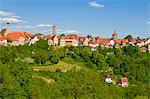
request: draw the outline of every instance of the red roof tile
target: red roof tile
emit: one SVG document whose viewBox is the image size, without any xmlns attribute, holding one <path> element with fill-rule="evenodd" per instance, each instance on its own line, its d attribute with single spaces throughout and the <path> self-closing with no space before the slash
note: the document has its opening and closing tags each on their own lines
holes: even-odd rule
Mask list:
<svg viewBox="0 0 150 99">
<path fill-rule="evenodd" d="M 0 40 L 4 40 L 6 38 L 4 36 L 0 35 Z"/>
<path fill-rule="evenodd" d="M 21 37 L 23 37 L 27 39 L 30 35 L 30 33 L 26 32 L 10 32 L 12 33 L 8 33 L 6 37 L 7 39 L 12 40 L 17 40 Z"/>
<path fill-rule="evenodd" d="M 67 38 L 72 39 L 80 39 L 78 38 L 81 37 L 76 34 L 69 34 L 68 33 Z"/>
<path fill-rule="evenodd" d="M 128 81 L 127 77 L 122 77 L 121 80 L 122 83 L 128 83 Z"/>
<path fill-rule="evenodd" d="M 98 38 L 97 41 L 99 44 L 107 44 L 110 39 L 111 38 Z"/>
</svg>

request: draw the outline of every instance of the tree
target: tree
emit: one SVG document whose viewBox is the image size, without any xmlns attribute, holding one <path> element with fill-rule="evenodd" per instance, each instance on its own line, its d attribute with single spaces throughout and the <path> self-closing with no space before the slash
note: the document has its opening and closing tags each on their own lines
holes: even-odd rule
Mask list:
<svg viewBox="0 0 150 99">
<path fill-rule="evenodd" d="M 10 61 L 8 55 L 8 49 L 6 47 L 2 46 L 0 46 L 0 62 L 4 64 Z"/>
<path fill-rule="evenodd" d="M 111 54 L 113 55 L 108 55 L 107 62 L 109 65 L 109 66 L 113 67 L 114 72 L 116 73 L 120 73 L 120 62 L 121 64 L 120 60 L 119 60 L 114 56 L 116 55 Z"/>
<path fill-rule="evenodd" d="M 128 46 L 126 46 L 122 47 L 122 51 L 127 55 L 132 56 L 135 54 L 140 52 L 140 50 L 138 46 L 134 46 L 130 45 Z"/>
<path fill-rule="evenodd" d="M 130 35 L 128 35 L 123 39 L 128 39 L 129 41 L 133 39 L 134 38 Z"/>
<path fill-rule="evenodd" d="M 99 60 L 97 64 L 98 69 L 103 70 L 103 71 L 108 70 L 109 66 L 109 64 L 108 64 L 103 60 Z"/>
<path fill-rule="evenodd" d="M 59 35 L 65 37 L 65 34 L 64 34 Z"/>
<path fill-rule="evenodd" d="M 87 35 L 87 38 L 92 38 L 92 36 L 91 35 Z"/>
<path fill-rule="evenodd" d="M 39 51 L 35 51 L 35 55 L 34 53 L 33 58 L 36 60 L 34 61 L 40 65 L 45 63 L 48 59 L 48 53 L 47 53 L 42 49 L 37 50 Z"/>
<path fill-rule="evenodd" d="M 51 55 L 50 61 L 55 64 L 57 64 L 59 62 L 60 58 L 57 54 L 52 54 L 54 55 Z"/>
<path fill-rule="evenodd" d="M 80 53 L 81 57 L 87 62 L 91 60 L 90 59 L 92 55 L 92 53 L 89 47 L 83 47 L 83 48 Z"/>
<path fill-rule="evenodd" d="M 49 45 L 48 47 L 48 43 L 47 40 L 40 39 L 39 41 L 35 43 L 35 46 L 38 48 L 44 49 L 48 49 Z M 34 45 L 33 44 L 33 46 L 34 46 Z"/>
<path fill-rule="evenodd" d="M 32 96 L 32 91 L 31 93 L 32 86 L 30 82 L 32 77 L 32 73 L 30 69 L 25 65 L 24 65 L 21 63 L 9 63 L 9 64 L 1 66 L 2 68 L 0 70 L 0 79 L 2 79 L 0 84 L 1 86 L 0 97 L 3 98 L 18 98 L 22 99 L 31 98 Z"/>
</svg>

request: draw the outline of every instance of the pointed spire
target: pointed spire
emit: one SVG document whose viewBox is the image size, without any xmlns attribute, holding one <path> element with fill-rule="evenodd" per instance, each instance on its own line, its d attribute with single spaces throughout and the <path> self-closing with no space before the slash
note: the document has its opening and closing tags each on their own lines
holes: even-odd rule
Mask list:
<svg viewBox="0 0 150 99">
<path fill-rule="evenodd" d="M 114 34 L 117 34 L 116 30 L 114 30 Z"/>
<path fill-rule="evenodd" d="M 11 23 L 7 22 L 6 25 L 7 30 L 9 28 L 9 24 Z"/>
<path fill-rule="evenodd" d="M 116 40 L 118 39 L 118 35 L 115 29 L 114 32 L 112 36 L 113 39 Z"/>
</svg>

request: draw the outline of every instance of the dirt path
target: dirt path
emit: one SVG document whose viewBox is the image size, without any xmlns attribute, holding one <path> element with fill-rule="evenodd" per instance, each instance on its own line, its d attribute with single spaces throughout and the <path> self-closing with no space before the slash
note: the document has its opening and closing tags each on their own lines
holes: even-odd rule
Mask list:
<svg viewBox="0 0 150 99">
<path fill-rule="evenodd" d="M 48 83 L 46 84 L 48 84 L 56 82 L 52 79 L 48 79 L 48 78 L 41 76 L 36 76 L 38 75 L 34 76 L 35 77 L 43 80 L 44 81 Z"/>
</svg>

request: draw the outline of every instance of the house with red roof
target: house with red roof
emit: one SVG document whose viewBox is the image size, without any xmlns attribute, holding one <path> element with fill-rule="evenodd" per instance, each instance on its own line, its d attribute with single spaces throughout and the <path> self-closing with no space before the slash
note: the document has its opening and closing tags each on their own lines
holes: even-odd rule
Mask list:
<svg viewBox="0 0 150 99">
<path fill-rule="evenodd" d="M 11 32 L 9 33 L 4 37 L 8 40 L 6 41 L 10 41 L 8 42 L 12 44 L 11 45 L 17 46 L 20 45 L 24 45 L 29 38 L 30 37 L 30 33 L 26 32 Z"/>
<path fill-rule="evenodd" d="M 89 44 L 89 38 L 85 37 L 87 38 L 84 38 L 83 45 L 84 46 L 88 46 Z"/>
<path fill-rule="evenodd" d="M 29 40 L 28 38 L 29 44 L 30 45 L 35 44 L 38 40 L 39 42 L 39 38 L 37 36 L 33 35 L 34 36 L 30 36 Z"/>
<path fill-rule="evenodd" d="M 8 45 L 12 45 L 16 46 L 25 44 L 26 42 L 29 38 L 31 34 L 27 32 L 13 32 L 8 29 L 2 29 L 0 33 L 0 39 L 1 45 L 5 44 L 6 45 L 10 44 Z"/>
<path fill-rule="evenodd" d="M 93 48 L 95 48 L 99 46 L 99 43 L 95 41 L 93 42 L 89 42 L 89 46 Z"/>
<path fill-rule="evenodd" d="M 128 87 L 129 84 L 128 79 L 127 77 L 122 77 L 121 76 L 120 81 L 118 85 L 124 87 Z"/>
<path fill-rule="evenodd" d="M 67 37 L 69 39 L 74 39 L 79 40 L 80 36 L 76 34 L 68 34 Z"/>
<path fill-rule="evenodd" d="M 78 46 L 79 43 L 78 40 L 74 39 L 71 39 L 65 38 L 65 45 L 68 46 Z"/>
<path fill-rule="evenodd" d="M 7 45 L 7 39 L 5 37 L 0 34 L 0 45 L 8 46 Z"/>
<path fill-rule="evenodd" d="M 107 45 L 110 40 L 110 38 L 96 38 L 96 40 L 99 44 L 99 45 L 103 46 L 102 47 Z"/>
</svg>

